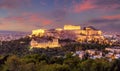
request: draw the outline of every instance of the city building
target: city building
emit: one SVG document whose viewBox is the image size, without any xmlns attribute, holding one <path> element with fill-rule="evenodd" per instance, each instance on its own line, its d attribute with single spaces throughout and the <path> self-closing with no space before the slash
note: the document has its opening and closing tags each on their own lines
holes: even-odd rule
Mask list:
<svg viewBox="0 0 120 71">
<path fill-rule="evenodd" d="M 106 51 L 109 51 L 115 53 L 120 53 L 120 47 L 113 47 L 111 48 L 105 48 Z"/>
</svg>

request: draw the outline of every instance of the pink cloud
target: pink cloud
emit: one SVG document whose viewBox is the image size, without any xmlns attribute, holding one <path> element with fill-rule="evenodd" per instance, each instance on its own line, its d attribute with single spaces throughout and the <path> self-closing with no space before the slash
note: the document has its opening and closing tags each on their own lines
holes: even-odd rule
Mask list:
<svg viewBox="0 0 120 71">
<path fill-rule="evenodd" d="M 54 21 L 46 18 L 43 18 L 35 14 L 36 15 L 31 15 L 29 19 L 30 22 L 38 23 L 42 23 L 44 25 L 52 24 L 53 22 Z"/>
<path fill-rule="evenodd" d="M 116 15 L 114 15 L 108 16 L 103 16 L 103 18 L 108 19 L 120 19 L 120 14 Z"/>
<path fill-rule="evenodd" d="M 34 24 L 48 25 L 53 23 L 55 21 L 51 19 L 49 19 L 44 17 L 39 15 L 40 14 L 29 14 L 25 13 L 27 14 L 23 13 L 25 14 L 18 16 L 11 16 L 4 18 L 1 19 L 1 21 L 5 22 L 3 23 L 8 22 L 15 22 L 20 23 L 27 24 L 27 23 L 35 25 Z"/>
<path fill-rule="evenodd" d="M 46 27 L 55 23 L 56 22 L 52 19 L 49 19 L 45 17 L 42 15 L 34 13 L 35 14 L 31 13 L 23 13 L 23 14 L 15 16 L 4 17 L 0 17 L 0 30 L 6 30 L 7 27 L 7 30 L 16 30 L 21 31 L 19 30 L 24 31 L 29 31 L 35 29 L 39 27 L 40 29 L 42 26 Z M 28 27 L 27 29 L 25 28 Z"/>
<path fill-rule="evenodd" d="M 81 0 L 81 2 L 72 1 L 74 2 L 72 2 L 73 6 L 73 11 L 74 13 L 78 13 L 90 10 L 96 10 L 105 11 L 103 12 L 110 10 L 108 11 L 116 10 L 120 9 L 120 7 L 119 0 Z"/>
<path fill-rule="evenodd" d="M 1 0 L 0 7 L 0 8 L 7 9 L 15 9 L 19 8 L 23 6 L 29 6 L 31 2 L 31 0 Z"/>
<path fill-rule="evenodd" d="M 82 3 L 75 3 L 74 1 L 74 6 L 73 10 L 76 14 L 77 13 L 88 10 L 96 8 L 96 5 L 93 4 L 93 1 L 87 0 L 86 1 L 82 1 Z"/>
</svg>

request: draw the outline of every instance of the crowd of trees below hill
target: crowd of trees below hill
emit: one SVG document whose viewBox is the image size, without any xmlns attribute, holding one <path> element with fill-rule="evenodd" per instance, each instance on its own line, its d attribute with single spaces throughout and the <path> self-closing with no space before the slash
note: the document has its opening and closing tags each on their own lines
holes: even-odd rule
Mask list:
<svg viewBox="0 0 120 71">
<path fill-rule="evenodd" d="M 67 55 L 66 53 L 66 58 L 58 57 L 53 57 L 55 56 L 49 57 L 48 56 L 44 54 L 38 55 L 40 54 L 35 54 L 27 55 L 20 57 L 15 55 L 5 56 L 0 56 L 0 71 L 120 71 L 120 60 L 115 60 L 109 61 L 105 59 L 88 59 L 80 60 L 76 55 L 75 57 L 71 56 L 71 55 L 69 52 Z"/>
<path fill-rule="evenodd" d="M 36 54 L 34 53 L 40 54 L 44 53 L 48 55 L 49 56 L 59 56 L 57 55 L 61 56 L 62 54 L 62 56 L 66 54 L 68 52 L 73 52 L 77 51 L 82 50 L 90 49 L 103 50 L 110 45 L 104 44 L 100 44 L 96 43 L 90 44 L 92 43 L 81 43 L 83 44 L 79 43 L 71 43 L 67 42 L 67 45 L 61 47 L 53 48 L 49 48 L 49 47 L 45 49 L 42 48 L 38 49 L 37 48 L 30 50 L 30 44 L 31 38 L 27 37 L 24 38 L 22 38 L 17 40 L 7 41 L 3 41 L 0 45 L 0 55 L 8 55 L 6 54 L 10 55 L 14 55 L 23 56 L 29 54 Z M 63 42 L 65 42 L 64 40 Z"/>
<path fill-rule="evenodd" d="M 80 50 L 93 49 L 99 50 L 103 50 L 105 48 L 109 46 L 110 45 L 103 45 L 95 43 L 91 44 L 87 43 L 83 44 L 78 43 L 72 44 L 73 43 L 68 43 L 68 45 L 56 48 L 38 49 L 34 49 L 30 50 L 30 44 L 31 38 L 27 37 L 17 40 L 7 41 L 2 42 L 0 45 L 0 71 L 120 71 L 120 60 L 112 60 L 111 62 L 106 59 L 96 59 L 94 60 L 86 58 L 82 60 L 80 60 L 78 56 L 73 57 L 70 53 L 73 52 Z"/>
<path fill-rule="evenodd" d="M 29 44 L 31 39 L 28 37 L 24 37 L 26 38 L 22 38 L 17 40 L 6 41 L 0 42 L 1 43 L 0 46 L 0 55 L 8 55 L 6 54 L 10 55 L 14 55 L 13 54 L 21 56 L 21 55 L 25 55 L 29 53 Z"/>
</svg>

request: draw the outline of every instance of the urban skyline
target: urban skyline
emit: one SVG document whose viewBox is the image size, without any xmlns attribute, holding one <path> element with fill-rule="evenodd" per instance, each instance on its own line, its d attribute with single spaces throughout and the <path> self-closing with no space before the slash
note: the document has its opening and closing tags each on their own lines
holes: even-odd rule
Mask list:
<svg viewBox="0 0 120 71">
<path fill-rule="evenodd" d="M 1 0 L 0 3 L 0 11 L 0 30 L 17 31 L 25 31 L 29 32 L 34 29 L 44 28 L 49 29 L 61 27 L 66 24 L 79 25 L 84 27 L 89 26 L 93 26 L 106 32 L 119 33 L 120 27 L 119 29 L 120 23 L 120 1 L 118 0 L 80 0 Z"/>
</svg>

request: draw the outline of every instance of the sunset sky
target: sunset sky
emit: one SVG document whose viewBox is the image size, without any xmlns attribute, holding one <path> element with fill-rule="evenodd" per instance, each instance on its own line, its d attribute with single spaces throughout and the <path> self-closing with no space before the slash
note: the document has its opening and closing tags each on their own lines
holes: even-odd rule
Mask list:
<svg viewBox="0 0 120 71">
<path fill-rule="evenodd" d="M 0 0 L 0 30 L 19 31 L 30 31 L 34 29 L 44 28 L 49 29 L 51 29 L 59 27 L 63 27 L 64 23 L 65 24 L 79 25 L 83 27 L 86 26 L 93 26 L 106 32 L 120 33 L 120 0 Z"/>
</svg>

